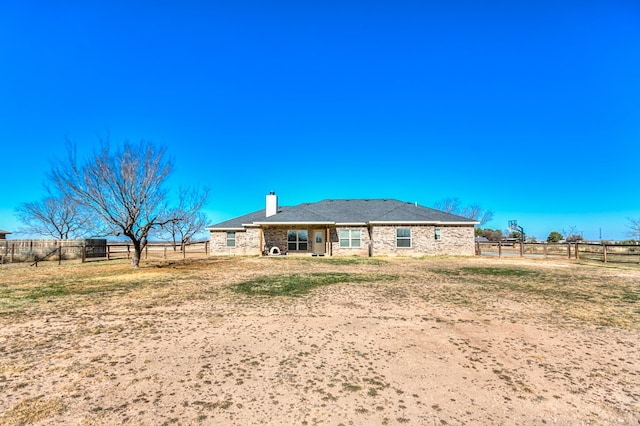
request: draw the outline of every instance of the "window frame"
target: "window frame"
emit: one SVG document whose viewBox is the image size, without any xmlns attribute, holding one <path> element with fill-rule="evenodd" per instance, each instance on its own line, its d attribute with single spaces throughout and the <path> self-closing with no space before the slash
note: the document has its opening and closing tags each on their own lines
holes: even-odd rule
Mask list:
<svg viewBox="0 0 640 426">
<path fill-rule="evenodd" d="M 236 246 L 236 240 L 237 242 L 236 235 L 236 231 L 227 231 L 226 234 L 226 247 L 231 248 L 237 247 Z M 232 243 L 232 244 L 229 243 L 233 242 Z M 232 239 L 231 237 L 232 235 Z"/>
<path fill-rule="evenodd" d="M 434 240 L 437 241 L 442 241 L 442 239 L 441 228 L 435 228 L 434 231 Z"/>
<path fill-rule="evenodd" d="M 400 249 L 408 248 L 412 248 L 412 228 L 410 227 L 406 228 L 402 227 L 404 228 L 396 228 L 396 248 L 402 248 Z M 408 232 L 408 236 L 400 236 L 399 233 L 402 230 L 407 230 Z M 408 241 L 409 246 L 401 245 L 400 245 L 400 241 Z"/>
<path fill-rule="evenodd" d="M 340 248 L 348 249 L 353 248 L 362 248 L 362 229 L 343 228 L 338 230 L 339 249 Z M 341 234 L 345 231 L 347 233 L 347 237 L 343 237 Z M 357 239 L 354 235 L 354 232 L 358 234 Z M 344 240 L 348 245 L 342 245 Z M 356 246 L 354 243 L 354 240 L 358 242 Z"/>
<path fill-rule="evenodd" d="M 291 229 L 287 231 L 287 247 L 288 251 L 292 251 L 305 252 L 309 251 L 309 231 L 306 229 Z M 291 241 L 289 238 L 291 233 L 295 232 L 296 239 Z M 304 240 L 300 239 L 301 232 L 306 234 L 306 239 Z M 305 245 L 305 249 L 300 249 L 301 245 Z"/>
</svg>

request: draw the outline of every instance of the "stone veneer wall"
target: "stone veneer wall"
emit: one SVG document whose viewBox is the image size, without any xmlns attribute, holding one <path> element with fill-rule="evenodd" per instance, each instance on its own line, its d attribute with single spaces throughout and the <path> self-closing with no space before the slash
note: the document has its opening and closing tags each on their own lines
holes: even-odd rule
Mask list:
<svg viewBox="0 0 640 426">
<path fill-rule="evenodd" d="M 369 256 L 369 249 L 370 239 L 367 227 L 331 227 L 329 235 L 330 243 L 326 245 L 325 255 L 330 256 Z M 288 254 L 308 254 L 313 253 L 313 244 L 312 239 L 314 230 L 321 229 L 326 233 L 326 228 L 316 227 L 279 227 L 275 228 L 268 228 L 264 229 L 264 237 L 268 247 L 277 246 L 281 249 L 286 249 L 288 245 L 287 234 L 287 230 L 307 230 L 309 236 L 308 247 L 308 251 L 288 251 Z M 340 248 L 339 243 L 339 229 L 359 229 L 361 232 L 361 248 Z"/>
<path fill-rule="evenodd" d="M 373 256 L 385 255 L 390 256 L 415 256 L 444 254 L 472 256 L 475 252 L 474 243 L 474 226 L 450 226 L 416 225 L 412 226 L 396 225 L 377 225 L 372 227 Z M 396 247 L 396 232 L 397 228 L 411 228 L 411 247 L 401 248 Z M 435 228 L 440 229 L 441 240 L 435 240 Z"/>
<path fill-rule="evenodd" d="M 286 250 L 288 254 L 288 247 L 287 234 L 288 230 L 308 230 L 308 251 L 291 251 L 290 254 L 303 253 L 312 253 L 311 230 L 301 226 L 302 227 L 273 227 L 264 229 L 264 239 L 267 246 L 270 247 L 277 246 L 281 251 Z"/>
<path fill-rule="evenodd" d="M 244 231 L 235 231 L 236 241 L 236 247 L 227 247 L 226 244 L 227 231 L 210 231 L 210 255 L 261 255 L 260 245 L 259 228 L 249 228 Z"/>
</svg>

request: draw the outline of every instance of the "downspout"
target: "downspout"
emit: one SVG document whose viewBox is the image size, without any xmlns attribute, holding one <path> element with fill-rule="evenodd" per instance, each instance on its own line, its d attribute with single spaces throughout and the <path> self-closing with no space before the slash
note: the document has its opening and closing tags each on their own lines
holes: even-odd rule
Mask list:
<svg viewBox="0 0 640 426">
<path fill-rule="evenodd" d="M 259 251 L 261 258 L 264 254 L 263 245 L 263 231 L 262 224 L 259 229 Z"/>
</svg>

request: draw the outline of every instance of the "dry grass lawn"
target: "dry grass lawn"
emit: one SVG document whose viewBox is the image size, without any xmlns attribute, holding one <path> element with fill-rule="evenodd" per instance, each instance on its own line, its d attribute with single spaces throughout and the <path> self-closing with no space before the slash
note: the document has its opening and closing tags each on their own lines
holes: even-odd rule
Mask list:
<svg viewBox="0 0 640 426">
<path fill-rule="evenodd" d="M 550 261 L 475 258 L 361 259 L 279 257 L 275 258 L 212 258 L 196 260 L 146 262 L 140 270 L 130 270 L 127 261 L 55 264 L 42 264 L 37 268 L 16 264 L 0 266 L 0 425 L 55 424 L 87 425 L 254 424 L 321 425 L 572 424 L 638 424 L 640 420 L 640 269 Z"/>
</svg>

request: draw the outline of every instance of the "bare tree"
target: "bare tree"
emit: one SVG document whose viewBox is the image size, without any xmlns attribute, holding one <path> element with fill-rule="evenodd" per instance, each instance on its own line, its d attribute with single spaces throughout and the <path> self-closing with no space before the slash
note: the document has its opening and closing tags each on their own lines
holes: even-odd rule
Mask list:
<svg viewBox="0 0 640 426">
<path fill-rule="evenodd" d="M 16 216 L 24 225 L 22 232 L 30 233 L 52 237 L 58 239 L 80 238 L 91 234 L 92 228 L 90 215 L 79 206 L 73 198 L 63 195 L 57 195 L 52 194 L 50 189 L 46 188 L 48 195 L 43 198 L 39 201 L 23 203 L 16 209 Z"/>
<path fill-rule="evenodd" d="M 457 198 L 445 198 L 440 200 L 434 204 L 433 208 L 449 213 L 456 214 L 461 211 L 460 200 Z"/>
<path fill-rule="evenodd" d="M 461 201 L 457 198 L 445 198 L 435 203 L 433 208 L 453 214 L 465 217 L 479 222 L 478 227 L 481 227 L 492 220 L 494 215 L 494 211 L 483 209 L 479 203 L 473 203 L 466 205 L 462 205 Z"/>
<path fill-rule="evenodd" d="M 165 239 L 173 242 L 174 250 L 178 244 L 181 246 L 190 242 L 194 236 L 203 231 L 207 224 L 208 219 L 206 215 L 200 211 L 201 208 L 206 201 L 208 190 L 190 189 L 181 188 L 179 192 L 179 205 L 171 211 L 171 216 L 179 219 L 174 221 L 170 221 L 162 227 L 158 235 L 161 239 Z"/>
<path fill-rule="evenodd" d="M 628 218 L 629 223 L 628 224 L 629 231 L 628 234 L 633 240 L 637 240 L 640 241 L 640 218 L 635 219 L 631 218 Z"/>
<path fill-rule="evenodd" d="M 168 203 L 169 196 L 166 187 L 166 182 L 173 169 L 172 161 L 165 160 L 165 149 L 145 141 L 134 144 L 126 141 L 117 149 L 111 150 L 109 138 L 100 139 L 100 149 L 84 160 L 78 161 L 75 145 L 69 142 L 67 146 L 67 158 L 54 163 L 51 173 L 51 178 L 61 192 L 94 213 L 111 235 L 122 235 L 130 239 L 135 250 L 131 261 L 132 267 L 139 267 L 141 252 L 147 244 L 150 233 L 154 230 L 181 219 L 175 216 Z"/>
<path fill-rule="evenodd" d="M 565 241 L 570 242 L 576 242 L 581 241 L 583 240 L 582 233 L 582 232 L 578 230 L 578 227 L 574 225 L 575 226 L 572 226 L 567 229 L 563 228 L 562 232 L 565 236 Z"/>
</svg>

